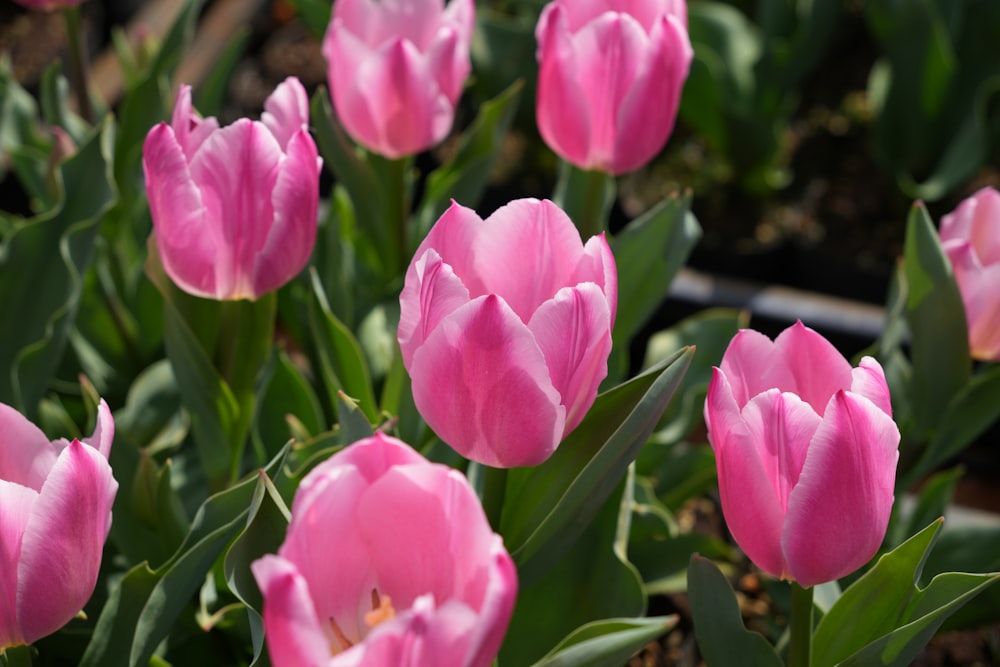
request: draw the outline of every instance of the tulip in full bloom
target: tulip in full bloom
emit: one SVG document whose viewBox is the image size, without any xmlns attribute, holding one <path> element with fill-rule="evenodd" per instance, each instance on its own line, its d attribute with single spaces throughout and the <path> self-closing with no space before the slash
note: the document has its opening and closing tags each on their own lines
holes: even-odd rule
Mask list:
<svg viewBox="0 0 1000 667">
<path fill-rule="evenodd" d="M 583 244 L 573 223 L 563 211 L 549 201 L 523 199 L 508 203 L 484 221 L 473 211 L 454 203 L 439 219 L 417 251 L 405 277 L 398 335 L 404 364 L 410 374 L 416 408 L 439 437 L 465 457 L 493 467 L 537 466 L 551 455 L 562 439 L 578 425 L 595 399 L 599 383 L 606 375 L 617 301 L 617 276 L 614 259 L 603 234 Z"/>
<path fill-rule="evenodd" d="M 328 80 L 337 114 L 346 131 L 358 142 L 370 150 L 390 158 L 416 154 L 442 141 L 452 127 L 455 108 L 470 70 L 469 53 L 475 18 L 474 0 L 453 0 L 445 7 L 444 0 L 337 0 L 323 44 L 323 53 L 328 65 Z"/>
<path fill-rule="evenodd" d="M 965 310 L 971 355 L 976 359 L 1000 361 L 1000 192 L 987 186 L 965 200 L 951 213 L 942 217 L 940 231 L 942 246 L 952 265 Z"/>
<path fill-rule="evenodd" d="M 31 643 L 57 630 L 71 620 L 84 606 L 95 589 L 104 544 L 111 524 L 111 510 L 118 486 L 107 459 L 113 441 L 114 425 L 108 406 L 101 400 L 98 409 L 97 425 L 92 436 L 81 441 L 49 440 L 39 429 L 11 407 L 0 403 L 0 603 L 0 654 L 8 647 Z"/>
<path fill-rule="evenodd" d="M 394 666 L 489 667 L 497 654 L 512 612 L 517 590 L 516 571 L 499 535 L 493 533 L 475 494 L 462 474 L 445 466 L 430 463 L 403 442 L 379 433 L 345 448 L 315 468 L 303 480 L 295 496 L 286 539 L 278 554 L 265 556 L 251 565 L 264 597 L 263 617 L 271 659 L 275 666 L 371 667 Z"/>
<path fill-rule="evenodd" d="M 170 125 L 161 122 L 148 133 L 143 150 L 143 164 L 156 241 L 165 271 L 180 288 L 197 296 L 222 300 L 255 299 L 284 285 L 302 270 L 310 256 L 316 237 L 320 159 L 308 129 L 309 108 L 306 93 L 297 79 L 290 77 L 280 84 L 266 102 L 260 122 L 243 118 L 222 129 L 214 118 L 201 119 L 192 111 L 190 86 L 181 86 Z"/>
<path fill-rule="evenodd" d="M 705 405 L 705 417 L 716 458 L 723 513 L 733 537 L 744 552 L 762 570 L 808 587 L 842 577 L 861 567 L 875 554 L 885 535 L 891 510 L 900 434 L 892 418 L 889 390 L 880 364 L 866 356 L 855 369 L 825 338 L 798 322 L 773 340 L 753 330 L 742 330 L 732 340 L 710 382 Z"/>
<path fill-rule="evenodd" d="M 544 8 L 536 28 L 539 68 L 536 113 L 539 130 L 546 143 L 562 158 L 582 169 L 604 171 L 616 175 L 635 170 L 650 161 L 663 147 L 673 128 L 682 90 L 693 54 L 687 31 L 687 10 L 684 0 L 553 0 Z"/>
</svg>

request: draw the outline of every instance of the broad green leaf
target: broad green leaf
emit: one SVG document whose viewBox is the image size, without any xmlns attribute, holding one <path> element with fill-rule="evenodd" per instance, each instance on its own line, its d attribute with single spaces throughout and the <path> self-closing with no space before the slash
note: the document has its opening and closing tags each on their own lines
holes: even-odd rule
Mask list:
<svg viewBox="0 0 1000 667">
<path fill-rule="evenodd" d="M 357 402 L 340 391 L 337 396 L 339 422 L 338 439 L 341 445 L 346 446 L 364 438 L 374 436 L 374 431 L 371 424 Z"/>
<path fill-rule="evenodd" d="M 917 587 L 925 561 L 942 523 L 939 519 L 893 551 L 883 555 L 873 567 L 844 591 L 841 597 L 826 613 L 816 629 L 813 640 L 813 665 L 820 667 L 839 665 L 889 665 L 902 667 L 909 664 L 950 614 L 989 585 L 1000 579 L 1000 574 L 971 574 L 950 572 L 937 575 L 923 590 Z"/>
<path fill-rule="evenodd" d="M 94 130 L 76 154 L 64 162 L 56 172 L 58 201 L 54 208 L 17 226 L 0 240 L 0 311 L 8 314 L 0 324 L 0 401 L 13 405 L 29 416 L 33 415 L 61 358 L 80 302 L 83 274 L 90 261 L 100 218 L 114 204 L 117 194 L 112 174 L 113 125 L 108 121 Z"/>
<path fill-rule="evenodd" d="M 725 577 L 713 562 L 696 554 L 691 559 L 688 571 L 688 592 L 696 638 L 702 655 L 708 667 L 781 667 L 782 662 L 772 647 L 762 635 L 747 630 L 744 626 L 735 594 Z"/>
<path fill-rule="evenodd" d="M 1000 572 L 1000 527 L 988 521 L 961 525 L 956 522 L 951 526 L 946 519 L 946 525 L 927 558 L 920 582 L 926 583 L 939 573 L 954 572 Z M 992 586 L 958 610 L 943 624 L 942 629 L 958 630 L 982 627 L 1000 622 L 1000 586 Z"/>
<path fill-rule="evenodd" d="M 293 415 L 310 435 L 320 434 L 327 426 L 319 401 L 313 389 L 304 376 L 302 371 L 292 362 L 285 350 L 279 350 L 275 358 L 271 375 L 259 404 L 256 420 L 257 436 L 261 442 L 264 451 L 274 453 L 292 436 L 287 419 L 287 415 Z"/>
<path fill-rule="evenodd" d="M 630 657 L 649 642 L 673 629 L 679 619 L 675 616 L 611 619 L 589 623 L 577 629 L 556 646 L 550 653 L 533 665 L 533 667 L 619 667 L 627 662 Z"/>
<path fill-rule="evenodd" d="M 515 469 L 510 472 L 500 530 L 524 580 L 530 580 L 546 571 L 569 548 L 599 510 L 619 482 L 658 422 L 691 361 L 694 348 L 684 348 L 656 367 L 599 396 L 583 421 L 561 444 L 548 461 L 531 469 Z"/>
</svg>

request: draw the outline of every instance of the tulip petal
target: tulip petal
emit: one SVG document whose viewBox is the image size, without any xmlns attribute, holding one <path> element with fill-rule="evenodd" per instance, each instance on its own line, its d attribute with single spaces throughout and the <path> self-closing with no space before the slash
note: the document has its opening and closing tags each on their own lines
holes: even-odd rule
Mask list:
<svg viewBox="0 0 1000 667">
<path fill-rule="evenodd" d="M 577 267 L 570 280 L 570 284 L 577 284 L 585 282 L 592 282 L 602 288 L 609 305 L 611 323 L 613 326 L 616 316 L 618 289 L 617 271 L 614 256 L 603 232 L 601 234 L 590 238 L 584 246 L 584 252 Z"/>
<path fill-rule="evenodd" d="M 513 612 L 518 589 L 517 574 L 513 561 L 504 548 L 502 538 L 498 535 L 492 535 L 491 560 L 482 565 L 491 572 L 483 602 L 479 609 L 480 622 L 475 630 L 475 637 L 470 645 L 479 647 L 475 654 L 469 657 L 468 667 L 490 667 L 500 648 Z"/>
<path fill-rule="evenodd" d="M 467 41 L 463 41 L 463 37 L 453 26 L 444 26 L 439 29 L 438 35 L 429 47 L 425 55 L 428 71 L 432 73 L 440 89 L 451 105 L 455 105 L 460 97 L 470 70 L 471 66 L 468 54 L 469 50 Z"/>
<path fill-rule="evenodd" d="M 563 288 L 536 310 L 528 325 L 545 357 L 552 383 L 559 392 L 567 412 L 564 436 L 578 425 L 595 400 L 600 382 L 607 376 L 607 360 L 612 347 L 610 314 L 607 300 L 601 288 L 592 283 L 584 283 L 573 287 Z"/>
<path fill-rule="evenodd" d="M 727 524 L 737 544 L 756 565 L 773 576 L 782 576 L 785 568 L 780 542 L 784 513 L 757 447 L 739 412 L 733 392 L 726 375 L 718 369 L 714 369 L 706 399 L 705 413 L 712 445 L 716 456 L 720 497 Z"/>
<path fill-rule="evenodd" d="M 826 410 L 823 422 L 814 435 L 798 483 L 791 493 L 782 543 L 790 573 L 804 588 L 842 577 L 862 566 L 875 554 L 884 537 L 891 511 L 900 434 L 892 419 L 868 399 L 850 392 L 841 391 L 835 394 Z"/>
<path fill-rule="evenodd" d="M 983 266 L 978 257 L 971 243 L 956 240 L 944 243 L 944 249 L 952 265 L 963 303 L 966 317 L 971 355 L 976 359 L 989 360 L 1000 360 L 1000 326 L 996 326 L 1000 318 L 1000 271 L 1000 263 Z"/>
<path fill-rule="evenodd" d="M 47 475 L 57 459 L 59 449 L 53 446 L 43 432 L 15 409 L 0 402 L 0 433 L 3 441 L 0 445 L 0 479 L 38 491 L 42 486 Z"/>
<path fill-rule="evenodd" d="M 428 249 L 433 249 L 464 283 L 470 294 L 471 299 L 488 293 L 475 272 L 474 260 L 470 251 L 486 223 L 471 209 L 460 205 L 452 199 L 451 205 L 435 223 L 413 256 L 420 259 Z M 406 277 L 407 283 L 417 277 L 411 275 L 415 270 L 412 261 Z"/>
<path fill-rule="evenodd" d="M 177 142 L 184 154 L 185 160 L 189 163 L 205 139 L 218 129 L 218 121 L 212 117 L 200 119 L 194 111 L 191 99 L 191 86 L 184 84 L 179 87 L 170 124 Z"/>
<path fill-rule="evenodd" d="M 400 318 L 398 337 L 405 367 L 411 367 L 413 354 L 424 342 L 440 321 L 470 300 L 469 292 L 450 266 L 444 262 L 433 248 L 429 248 L 412 263 L 407 273 L 405 284 L 400 296 Z"/>
<path fill-rule="evenodd" d="M 791 391 L 813 407 L 821 416 L 830 399 L 837 391 L 849 389 L 853 382 L 851 365 L 837 349 L 820 334 L 799 322 L 786 329 L 774 340 L 774 347 L 777 355 L 781 357 L 794 378 L 792 385 L 776 385 L 784 391 Z"/>
<path fill-rule="evenodd" d="M 440 438 L 466 457 L 494 467 L 511 467 L 537 464 L 548 458 L 557 446 L 564 428 L 565 414 L 558 392 L 552 385 L 543 355 L 532 335 L 511 308 L 495 295 L 476 298 L 443 320 L 414 355 L 411 374 L 414 399 L 419 412 Z"/>
<path fill-rule="evenodd" d="M 739 331 L 731 341 L 726 350 L 719 368 L 732 389 L 734 400 L 740 406 L 746 405 L 751 398 L 769 389 L 776 388 L 791 391 L 795 385 L 795 380 L 784 358 L 777 354 L 774 342 L 763 334 L 754 330 L 745 329 Z"/>
<path fill-rule="evenodd" d="M 19 559 L 24 531 L 29 518 L 31 509 L 38 496 L 37 492 L 25 486 L 0 478 L 0 561 L 0 653 L 9 646 L 25 643 L 25 638 L 19 623 L 17 602 L 18 574 L 17 564 Z M 0 452 L 4 449 L 18 449 L 18 447 L 0 447 Z"/>
<path fill-rule="evenodd" d="M 251 569 L 264 596 L 263 618 L 267 632 L 267 644 L 272 663 L 277 667 L 327 667 L 331 654 L 330 643 L 336 641 L 328 627 L 319 621 L 310 596 L 307 583 L 292 563 L 283 558 L 272 555 L 266 555 L 251 564 Z"/>
<path fill-rule="evenodd" d="M 112 505 L 118 487 L 108 462 L 99 451 L 74 440 L 60 455 L 45 481 L 25 527 L 18 570 L 18 606 L 21 626 L 27 640 L 32 641 L 49 634 L 68 622 L 85 605 L 95 587 L 104 544 L 110 527 Z"/>
<path fill-rule="evenodd" d="M 422 456 L 403 441 L 377 431 L 373 436 L 363 439 L 340 451 L 317 466 L 300 484 L 300 492 L 307 495 L 313 495 L 315 485 L 328 484 L 322 479 L 342 466 L 352 466 L 370 484 L 382 477 L 392 467 L 427 462 Z"/>
<path fill-rule="evenodd" d="M 878 361 L 868 355 L 861 359 L 858 367 L 852 370 L 852 377 L 851 392 L 865 397 L 872 401 L 877 407 L 891 417 L 892 413 L 891 398 L 888 385 L 882 368 Z"/>
<path fill-rule="evenodd" d="M 526 324 L 536 309 L 562 288 L 570 285 L 583 252 L 583 245 L 578 231 L 564 211 L 548 200 L 518 199 L 498 209 L 486 220 L 474 242 L 472 250 L 475 263 L 474 271 L 487 292 L 501 297 Z M 465 276 L 456 266 L 457 275 Z"/>
<path fill-rule="evenodd" d="M 288 144 L 292 137 L 300 130 L 308 127 L 309 119 L 309 102 L 304 88 L 296 77 L 287 77 L 282 83 L 278 85 L 264 103 L 264 111 L 261 115 L 261 121 L 274 136 L 282 150 L 288 152 Z"/>
<path fill-rule="evenodd" d="M 97 416 L 94 433 L 88 438 L 83 438 L 83 442 L 97 450 L 107 459 L 109 457 L 115 431 L 113 418 L 110 410 L 104 399 L 100 399 L 97 409 Z"/>
<path fill-rule="evenodd" d="M 992 264 L 1000 262 L 1000 235 L 997 230 L 1000 226 L 1000 192 L 991 187 L 984 187 L 963 201 L 953 212 L 942 217 L 940 231 L 942 242 L 956 241 L 965 241 L 970 243 L 982 264 Z"/>
</svg>

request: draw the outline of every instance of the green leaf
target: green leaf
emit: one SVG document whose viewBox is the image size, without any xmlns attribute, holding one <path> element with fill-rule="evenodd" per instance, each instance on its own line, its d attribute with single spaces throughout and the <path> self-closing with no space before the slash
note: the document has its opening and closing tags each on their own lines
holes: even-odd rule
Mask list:
<svg viewBox="0 0 1000 667">
<path fill-rule="evenodd" d="M 375 435 L 371 424 L 359 406 L 357 402 L 340 392 L 337 397 L 339 424 L 338 441 L 343 447 L 365 438 Z"/>
<path fill-rule="evenodd" d="M 645 645 L 673 629 L 677 622 L 677 615 L 660 617 L 611 619 L 589 623 L 575 630 L 542 659 L 535 663 L 532 667 L 619 667 L 627 662 L 629 658 Z"/>
<path fill-rule="evenodd" d="M 510 470 L 501 531 L 516 563 L 523 581 L 529 581 L 545 572 L 572 544 L 604 504 L 655 427 L 689 365 L 694 352 L 693 348 L 684 348 L 658 366 L 599 396 L 585 418 L 546 462 L 534 468 Z"/>
<path fill-rule="evenodd" d="M 904 264 L 908 298 L 907 314 L 912 340 L 913 385 L 911 395 L 916 425 L 920 433 L 932 432 L 939 427 L 943 407 L 948 406 L 969 380 L 971 367 L 964 307 L 950 264 L 942 249 L 932 222 L 924 206 L 919 202 L 912 207 L 908 221 L 904 249 Z"/>
<path fill-rule="evenodd" d="M 318 351 L 322 378 L 331 398 L 343 391 L 356 400 L 369 422 L 377 422 L 378 405 L 375 399 L 370 375 L 365 357 L 360 345 L 352 333 L 332 313 L 316 272 L 311 272 L 313 296 L 309 304 L 310 325 Z M 336 404 L 331 407 L 336 410 Z"/>
<path fill-rule="evenodd" d="M 482 104 L 472 125 L 462 134 L 456 151 L 440 166 L 428 175 L 423 196 L 414 217 L 415 230 L 409 249 L 415 251 L 434 223 L 448 206 L 449 200 L 453 199 L 468 207 L 476 207 L 517 109 L 523 87 L 522 81 L 516 81 L 496 97 Z"/>
<path fill-rule="evenodd" d="M 326 0 L 289 0 L 289 2 L 295 9 L 304 23 L 316 37 L 321 38 L 324 36 L 330 22 L 331 12 L 331 4 Z"/>
<path fill-rule="evenodd" d="M 895 525 L 890 524 L 889 538 L 893 547 L 897 546 L 919 532 L 925 527 L 937 519 L 945 515 L 947 508 L 951 504 L 956 486 L 965 471 L 963 466 L 957 466 L 952 469 L 936 473 L 925 481 L 917 497 L 915 505 L 906 515 L 904 520 L 895 521 Z"/>
<path fill-rule="evenodd" d="M 817 627 L 813 639 L 813 666 L 820 667 L 839 665 L 889 665 L 902 667 L 909 664 L 950 614 L 989 585 L 1000 579 L 1000 574 L 943 573 L 937 576 L 923 589 L 916 587 L 925 561 L 942 523 L 940 519 L 893 551 L 883 555 L 873 567 L 844 591 L 841 597 L 826 613 Z"/>
<path fill-rule="evenodd" d="M 762 635 L 747 630 L 744 626 L 735 594 L 725 577 L 712 561 L 695 554 L 691 559 L 688 571 L 688 592 L 696 638 L 702 655 L 708 667 L 781 667 L 782 662 L 771 646 Z"/>
<path fill-rule="evenodd" d="M 194 94 L 194 106 L 203 117 L 215 116 L 223 112 L 223 105 L 229 93 L 231 80 L 235 69 L 247 48 L 251 32 L 249 26 L 239 26 L 229 38 L 228 42 L 215 61 L 206 77 L 202 80 Z"/>
<path fill-rule="evenodd" d="M 920 582 L 925 583 L 938 574 L 946 572 L 1000 572 L 1000 527 L 993 523 L 971 523 L 965 526 L 957 522 L 945 526 L 927 558 Z M 992 586 L 953 614 L 943 625 L 943 629 L 966 629 L 982 627 L 1000 622 L 1000 586 Z"/>
<path fill-rule="evenodd" d="M 284 350 L 278 350 L 270 379 L 261 398 L 256 421 L 257 435 L 262 444 L 264 451 L 274 453 L 292 436 L 287 419 L 288 415 L 293 415 L 311 436 L 317 434 L 326 429 L 326 421 L 317 396 L 299 368 L 294 364 Z"/>
<path fill-rule="evenodd" d="M 553 196 L 554 203 L 562 208 L 578 229 L 585 243 L 590 237 L 609 231 L 609 215 L 616 198 L 616 182 L 613 175 L 601 171 L 581 169 L 563 159 L 559 165 L 558 177 Z"/>
<path fill-rule="evenodd" d="M 8 314 L 0 324 L 0 401 L 13 405 L 29 416 L 33 415 L 62 356 L 81 298 L 82 276 L 90 261 L 101 217 L 114 204 L 117 194 L 112 174 L 113 125 L 108 120 L 91 134 L 76 154 L 64 162 L 56 172 L 58 201 L 54 208 L 15 227 L 0 240 L 0 311 Z"/>
</svg>

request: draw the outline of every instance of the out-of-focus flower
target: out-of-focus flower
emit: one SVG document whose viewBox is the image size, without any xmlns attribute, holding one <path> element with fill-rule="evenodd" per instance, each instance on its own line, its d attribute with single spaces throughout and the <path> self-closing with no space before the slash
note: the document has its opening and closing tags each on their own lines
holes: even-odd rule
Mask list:
<svg viewBox="0 0 1000 667">
<path fill-rule="evenodd" d="M 742 330 L 733 338 L 710 382 L 705 407 L 705 417 L 716 458 L 723 513 L 735 541 L 756 565 L 773 576 L 794 580 L 806 587 L 843 577 L 862 566 L 875 554 L 885 535 L 891 509 L 900 435 L 892 418 L 889 390 L 880 364 L 866 356 L 855 369 L 825 338 L 798 322 L 772 341 L 756 331 Z"/>
<path fill-rule="evenodd" d="M 544 7 L 536 28 L 539 67 L 536 113 L 539 130 L 546 143 L 562 158 L 582 169 L 604 171 L 616 175 L 635 170 L 649 162 L 663 147 L 673 128 L 682 90 L 693 54 L 687 31 L 687 12 L 684 0 L 554 0 Z"/>
<path fill-rule="evenodd" d="M 562 439 L 578 425 L 595 399 L 599 383 L 606 375 L 617 301 L 617 275 L 613 256 L 603 234 L 583 244 L 573 223 L 563 211 L 549 201 L 522 199 L 507 204 L 484 221 L 472 210 L 453 204 L 439 219 L 417 251 L 406 273 L 398 337 L 418 410 L 439 437 L 467 458 L 498 468 L 540 464 L 551 455 Z"/>
<path fill-rule="evenodd" d="M 475 494 L 462 474 L 445 466 L 430 463 L 403 442 L 379 433 L 349 446 L 315 468 L 303 480 L 295 496 L 287 537 L 277 555 L 266 556 L 251 565 L 264 597 L 263 615 L 270 655 L 276 667 L 308 665 L 332 667 L 419 665 L 450 667 L 489 667 L 497 654 L 512 612 L 517 590 L 516 571 L 499 535 L 493 533 Z"/>
<path fill-rule="evenodd" d="M 214 118 L 200 119 L 192 110 L 190 86 L 181 86 L 171 122 L 157 125 L 147 135 L 143 150 L 143 165 L 157 245 L 166 274 L 182 289 L 197 296 L 221 300 L 254 299 L 285 284 L 304 268 L 313 248 L 318 221 L 319 173 L 322 162 L 308 130 L 308 98 L 299 80 L 289 76 L 267 100 L 260 122 L 243 118 L 222 129 Z"/>
<path fill-rule="evenodd" d="M 964 305 L 969 335 L 970 352 L 975 359 L 1000 361 L 1000 192 L 991 187 L 985 187 L 966 199 L 951 213 L 942 218 L 940 228 L 942 246 L 952 265 Z"/>
<path fill-rule="evenodd" d="M 475 9 L 473 0 L 453 0 L 445 7 L 444 0 L 337 0 L 323 44 L 323 53 L 328 63 L 328 80 L 337 115 L 346 130 L 359 144 L 390 159 L 415 154 L 441 142 L 452 128 L 455 108 L 470 70 L 469 50 L 474 27 Z"/>
<path fill-rule="evenodd" d="M 0 653 L 7 647 L 31 643 L 63 627 L 82 609 L 95 589 L 104 544 L 111 524 L 111 510 L 118 486 L 107 459 L 113 441 L 114 425 L 110 411 L 102 399 L 98 407 L 96 428 L 92 436 L 81 441 L 49 440 L 39 429 L 10 406 L 0 404 L 0 575 Z"/>
<path fill-rule="evenodd" d="M 49 11 L 75 6 L 80 4 L 85 0 L 13 0 L 17 3 L 30 9 Z"/>
</svg>

